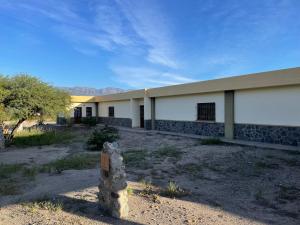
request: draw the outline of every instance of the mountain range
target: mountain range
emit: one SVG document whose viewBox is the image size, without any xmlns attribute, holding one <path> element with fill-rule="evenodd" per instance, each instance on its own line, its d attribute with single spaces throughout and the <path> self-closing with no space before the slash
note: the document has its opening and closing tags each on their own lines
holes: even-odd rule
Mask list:
<svg viewBox="0 0 300 225">
<path fill-rule="evenodd" d="M 70 93 L 70 95 L 88 96 L 96 96 L 112 94 L 119 93 L 126 91 L 126 90 L 120 88 L 108 87 L 99 89 L 95 88 L 85 87 L 60 87 L 60 89 L 64 90 Z"/>
</svg>

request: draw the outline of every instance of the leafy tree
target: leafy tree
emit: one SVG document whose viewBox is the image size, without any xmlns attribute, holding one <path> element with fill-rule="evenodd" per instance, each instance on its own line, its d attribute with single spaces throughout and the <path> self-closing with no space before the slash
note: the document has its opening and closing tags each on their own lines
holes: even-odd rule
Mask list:
<svg viewBox="0 0 300 225">
<path fill-rule="evenodd" d="M 42 81 L 35 77 L 23 74 L 9 77 L 0 76 L 0 122 L 3 123 L 3 121 L 8 119 L 13 120 L 17 120 L 17 122 L 8 138 L 9 141 L 11 141 L 18 127 L 27 119 L 37 119 L 42 120 L 45 118 L 55 118 L 60 113 L 66 113 L 67 109 L 70 104 L 70 97 L 68 93 L 52 86 Z"/>
</svg>

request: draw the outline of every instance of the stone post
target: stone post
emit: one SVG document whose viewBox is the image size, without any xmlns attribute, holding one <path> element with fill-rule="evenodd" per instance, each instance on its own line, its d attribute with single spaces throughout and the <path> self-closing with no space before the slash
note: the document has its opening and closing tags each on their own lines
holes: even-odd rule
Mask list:
<svg viewBox="0 0 300 225">
<path fill-rule="evenodd" d="M 112 143 L 105 142 L 103 146 L 103 150 L 101 153 L 101 167 L 100 171 L 99 198 L 100 208 L 112 216 L 116 218 L 127 218 L 129 209 L 128 206 L 128 201 L 127 186 L 125 168 L 118 144 L 116 142 Z"/>
</svg>

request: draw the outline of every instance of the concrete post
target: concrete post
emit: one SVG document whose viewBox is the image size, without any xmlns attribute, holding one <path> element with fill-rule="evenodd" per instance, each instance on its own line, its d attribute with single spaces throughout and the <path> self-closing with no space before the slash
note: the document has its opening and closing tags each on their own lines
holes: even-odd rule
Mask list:
<svg viewBox="0 0 300 225">
<path fill-rule="evenodd" d="M 234 91 L 226 91 L 224 92 L 225 98 L 225 134 L 225 138 L 232 139 L 234 138 Z"/>
<path fill-rule="evenodd" d="M 99 103 L 97 102 L 95 102 L 95 114 L 96 120 L 98 123 L 99 119 Z"/>
<path fill-rule="evenodd" d="M 139 110 L 139 103 L 138 105 L 139 101 L 136 99 L 130 99 L 130 103 L 131 113 L 132 126 L 133 128 L 136 127 L 140 127 Z"/>
<path fill-rule="evenodd" d="M 150 98 L 146 96 L 144 98 L 144 112 L 145 128 L 147 130 L 151 130 L 152 128 L 152 120 L 151 115 L 152 109 L 151 98 Z"/>
<path fill-rule="evenodd" d="M 155 130 L 155 99 L 153 96 L 151 99 L 151 129 L 154 130 Z"/>
</svg>

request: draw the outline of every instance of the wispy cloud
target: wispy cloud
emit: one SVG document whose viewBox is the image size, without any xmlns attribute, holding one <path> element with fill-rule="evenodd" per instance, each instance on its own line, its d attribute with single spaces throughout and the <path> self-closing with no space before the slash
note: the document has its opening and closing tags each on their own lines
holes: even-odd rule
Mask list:
<svg viewBox="0 0 300 225">
<path fill-rule="evenodd" d="M 144 57 L 149 62 L 171 68 L 178 68 L 179 64 L 176 58 L 175 44 L 169 29 L 169 25 L 164 15 L 161 11 L 155 4 L 148 1 L 142 0 L 136 2 L 113 0 L 104 0 L 100 2 L 90 2 L 91 6 L 90 9 L 86 9 L 90 15 L 89 21 L 78 13 L 79 6 L 75 4 L 71 5 L 61 1 L 40 1 L 34 0 L 24 1 L 23 0 L 2 6 L 10 9 L 22 11 L 26 16 L 41 16 L 57 23 L 53 25 L 54 29 L 74 43 L 82 42 L 99 47 L 105 50 L 112 51 L 121 47 L 135 46 L 144 48 L 148 54 Z"/>
<path fill-rule="evenodd" d="M 125 83 L 130 86 L 134 88 L 157 87 L 165 85 L 171 85 L 189 82 L 193 82 L 194 80 L 183 75 L 178 74 L 169 72 L 162 72 L 158 70 L 152 69 L 145 67 L 129 67 L 119 66 L 115 66 L 111 69 L 118 75 L 117 77 L 117 81 Z"/>
<path fill-rule="evenodd" d="M 155 4 L 149 5 L 149 1 L 142 0 L 133 2 L 134 1 L 128 1 L 116 0 L 116 1 L 126 16 L 126 17 L 137 34 L 149 45 L 148 54 L 147 58 L 149 62 L 160 64 L 172 68 L 178 68 L 179 64 L 175 57 L 175 45 L 172 38 L 169 27 L 168 23 L 164 15 L 160 10 Z"/>
</svg>

